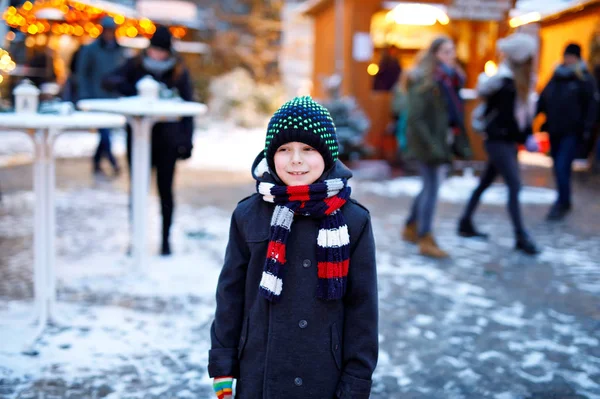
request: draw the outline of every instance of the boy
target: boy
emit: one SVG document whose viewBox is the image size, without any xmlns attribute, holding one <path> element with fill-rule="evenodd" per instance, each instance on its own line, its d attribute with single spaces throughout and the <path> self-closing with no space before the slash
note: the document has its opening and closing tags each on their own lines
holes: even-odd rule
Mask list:
<svg viewBox="0 0 600 399">
<path fill-rule="evenodd" d="M 374 240 L 368 211 L 351 198 L 347 181 L 353 174 L 337 159 L 338 149 L 335 127 L 327 110 L 308 97 L 298 97 L 283 105 L 270 120 L 264 149 L 253 163 L 252 172 L 257 182 L 257 193 L 241 201 L 233 213 L 224 264 L 217 287 L 217 308 L 211 331 L 212 348 L 209 353 L 209 369 L 218 398 L 232 398 L 232 380 L 237 378 L 236 399 L 344 398 L 365 399 L 370 395 L 372 373 L 376 365 L 378 352 L 378 306 Z"/>
</svg>

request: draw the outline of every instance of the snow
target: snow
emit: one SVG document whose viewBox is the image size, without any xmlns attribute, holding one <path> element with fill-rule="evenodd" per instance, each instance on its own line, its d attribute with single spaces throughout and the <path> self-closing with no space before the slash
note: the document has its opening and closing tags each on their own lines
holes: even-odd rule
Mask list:
<svg viewBox="0 0 600 399">
<path fill-rule="evenodd" d="M 202 124 L 194 133 L 194 148 L 191 158 L 186 161 L 192 168 L 210 170 L 248 171 L 255 157 L 263 149 L 266 128 L 244 129 L 227 122 Z M 33 162 L 33 145 L 31 140 L 26 134 L 16 131 L 0 131 L 0 167 Z M 76 131 L 63 133 L 57 140 L 55 144 L 55 154 L 57 158 L 92 157 L 98 144 L 99 136 L 93 132 Z M 112 139 L 112 147 L 114 155 L 124 155 L 126 150 L 126 141 L 124 129 L 113 130 Z"/>
<path fill-rule="evenodd" d="M 414 176 L 409 177 L 401 177 L 391 180 L 372 182 L 366 182 L 361 185 L 360 189 L 382 196 L 390 197 L 407 196 L 415 197 L 420 192 L 422 184 L 420 177 Z M 454 203 L 466 203 L 469 199 L 471 194 L 478 184 L 479 180 L 476 176 L 454 176 L 445 180 L 440 187 L 439 196 L 439 200 Z M 555 202 L 556 195 L 556 191 L 546 188 L 525 186 L 521 188 L 520 199 L 523 204 L 551 204 Z M 505 206 L 508 198 L 508 190 L 505 184 L 501 183 L 495 183 L 485 191 L 480 201 L 485 204 Z"/>
<path fill-rule="evenodd" d="M 32 301 L 0 298 L 0 390 L 4 381 L 12 381 L 16 388 L 14 397 L 39 381 L 60 378 L 69 386 L 90 378 L 96 388 L 111 387 L 107 399 L 156 397 L 213 398 L 206 369 L 215 290 L 227 240 L 230 211 L 219 207 L 178 204 L 172 232 L 174 254 L 169 260 L 156 256 L 160 222 L 157 197 L 150 197 L 148 227 L 151 256 L 142 271 L 136 271 L 126 251 L 129 244 L 127 195 L 118 188 L 102 186 L 57 191 L 57 259 L 58 311 L 67 324 L 48 328 L 36 347 L 38 356 L 25 356 L 20 352 L 35 330 L 28 322 L 33 313 Z M 546 307 L 533 311 L 525 298 L 512 297 L 502 290 L 504 284 L 520 285 L 509 276 L 521 269 L 522 258 L 507 253 L 513 245 L 509 224 L 504 222 L 504 211 L 491 214 L 488 223 L 495 226 L 495 240 L 481 242 L 455 237 L 455 220 L 438 220 L 440 242 L 452 249 L 452 260 L 445 264 L 418 257 L 417 249 L 397 240 L 407 209 L 392 209 L 388 215 L 371 214 L 377 245 L 381 321 L 380 338 L 380 358 L 374 378 L 373 397 L 384 390 L 387 379 L 392 381 L 398 392 L 421 392 L 426 397 L 464 397 L 452 392 L 460 385 L 486 388 L 497 399 L 527 398 L 522 382 L 544 386 L 559 376 L 590 398 L 598 397 L 600 368 L 595 331 L 581 318 Z M 212 124 L 196 131 L 194 155 L 184 167 L 245 172 L 263 144 L 264 129 L 243 130 L 226 124 Z M 555 243 L 546 238 L 544 252 L 534 261 L 528 261 L 528 268 L 546 269 L 570 289 L 592 295 L 600 293 L 597 246 L 593 237 L 578 237 L 566 232 Z M 0 211 L 0 239 L 27 243 L 22 251 L 1 258 L 3 271 L 31 273 L 30 250 L 34 199 L 31 191 L 4 194 Z M 418 193 L 419 178 L 403 178 L 388 181 L 368 182 L 357 178 L 356 191 L 376 193 L 379 201 Z M 98 135 L 83 132 L 65 134 L 55 143 L 60 156 L 90 156 L 95 149 Z M 26 135 L 7 132 L 0 141 L 0 167 L 28 154 L 32 147 Z M 448 179 L 442 188 L 442 200 L 455 203 L 460 200 L 459 190 L 469 194 L 477 180 L 469 175 Z M 524 201 L 545 206 L 551 194 L 543 189 L 525 187 Z M 506 195 L 501 185 L 491 188 L 487 203 L 505 205 Z M 497 278 L 482 271 L 488 262 L 499 262 L 503 270 Z M 119 154 L 124 152 L 124 133 L 116 132 L 114 147 Z M 558 289 L 554 280 L 544 287 L 529 287 L 535 296 L 545 289 Z M 432 391 L 439 381 L 440 390 L 447 386 L 449 392 Z M 495 261 L 493 251 L 503 253 Z M 504 386 L 494 386 L 496 379 Z"/>
</svg>

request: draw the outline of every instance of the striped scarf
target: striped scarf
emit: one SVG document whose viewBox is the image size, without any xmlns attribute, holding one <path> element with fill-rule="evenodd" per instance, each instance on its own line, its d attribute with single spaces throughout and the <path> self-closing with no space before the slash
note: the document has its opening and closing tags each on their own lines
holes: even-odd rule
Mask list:
<svg viewBox="0 0 600 399">
<path fill-rule="evenodd" d="M 303 186 L 282 186 L 260 181 L 257 185 L 257 192 L 263 196 L 263 200 L 276 204 L 271 220 L 270 237 L 263 274 L 260 284 L 260 293 L 271 302 L 279 300 L 282 293 L 284 269 L 286 262 L 286 244 L 295 214 L 320 219 L 317 247 L 318 274 L 317 297 L 324 300 L 334 300 L 342 298 L 345 292 L 349 263 L 349 235 L 344 216 L 340 209 L 349 198 L 351 189 L 347 185 L 347 180 L 338 178 Z"/>
</svg>

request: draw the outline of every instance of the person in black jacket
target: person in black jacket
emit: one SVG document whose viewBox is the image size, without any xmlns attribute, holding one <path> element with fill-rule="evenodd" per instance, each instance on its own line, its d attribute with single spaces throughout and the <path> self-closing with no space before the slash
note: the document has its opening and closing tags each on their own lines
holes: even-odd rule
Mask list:
<svg viewBox="0 0 600 399">
<path fill-rule="evenodd" d="M 374 237 L 368 210 L 351 198 L 348 183 L 353 174 L 338 160 L 339 150 L 334 123 L 326 109 L 308 97 L 298 97 L 283 105 L 272 117 L 268 126 L 264 150 L 258 155 L 252 167 L 252 174 L 257 183 L 257 192 L 239 203 L 232 215 L 229 239 L 217 288 L 215 318 L 211 328 L 211 345 L 208 368 L 218 398 L 231 398 L 233 379 L 237 380 L 235 399 L 279 399 L 336 398 L 369 399 L 378 353 L 378 296 Z"/>
<path fill-rule="evenodd" d="M 547 220 L 554 221 L 563 219 L 572 208 L 571 193 L 571 176 L 572 164 L 583 141 L 591 140 L 593 130 L 596 120 L 598 108 L 598 95 L 595 83 L 585 64 L 581 59 L 581 50 L 579 45 L 572 43 L 566 47 L 564 52 L 563 63 L 557 67 L 551 79 L 540 95 L 537 112 L 546 114 L 545 129 L 550 136 L 551 154 L 553 161 L 554 176 L 556 181 L 558 197 L 547 216 Z"/>
<path fill-rule="evenodd" d="M 472 218 L 482 194 L 493 182 L 498 175 L 502 176 L 509 190 L 509 194 L 507 206 L 512 222 L 516 240 L 515 248 L 527 254 L 536 254 L 540 252 L 525 230 L 520 209 L 519 195 L 521 184 L 517 152 L 517 144 L 525 143 L 532 132 L 533 111 L 530 104 L 532 67 L 532 61 L 537 49 L 537 42 L 530 36 L 520 33 L 516 33 L 498 41 L 497 48 L 504 58 L 498 69 L 497 74 L 491 77 L 480 76 L 477 88 L 478 94 L 486 101 L 485 118 L 487 123 L 485 131 L 486 135 L 485 148 L 488 155 L 488 161 L 478 186 L 473 193 L 459 222 L 458 231 L 460 236 L 486 238 L 487 235 L 476 230 L 472 222 Z"/>
<path fill-rule="evenodd" d="M 193 88 L 188 71 L 181 60 L 174 52 L 172 48 L 172 37 L 167 27 L 159 26 L 150 40 L 150 46 L 138 56 L 129 60 L 115 71 L 106 76 L 103 80 L 104 87 L 118 91 L 121 95 L 131 96 L 137 94 L 136 83 L 146 75 L 150 75 L 170 89 L 177 92 L 183 100 L 189 101 L 193 100 Z M 152 165 L 156 168 L 157 184 L 161 203 L 162 219 L 162 238 L 161 255 L 171 255 L 171 249 L 169 238 L 174 208 L 173 183 L 176 163 L 177 159 L 188 159 L 192 153 L 193 117 L 185 117 L 178 122 L 158 123 L 154 126 L 152 132 L 151 152 Z M 132 135 L 130 126 L 127 126 L 127 154 L 129 166 L 131 164 L 131 147 Z"/>
</svg>

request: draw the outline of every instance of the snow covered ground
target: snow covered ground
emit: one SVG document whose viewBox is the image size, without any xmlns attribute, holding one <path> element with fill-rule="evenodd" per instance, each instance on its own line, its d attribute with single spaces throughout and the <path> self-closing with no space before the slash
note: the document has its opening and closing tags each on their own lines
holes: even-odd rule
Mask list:
<svg viewBox="0 0 600 399">
<path fill-rule="evenodd" d="M 453 254 L 449 261 L 437 262 L 419 257 L 416 248 L 398 240 L 410 200 L 419 191 L 419 180 L 411 177 L 371 182 L 356 180 L 353 192 L 371 209 L 378 251 L 381 349 L 372 398 L 490 398 L 495 399 L 600 398 L 600 363 L 598 311 L 600 276 L 594 214 L 580 220 L 580 225 L 550 227 L 532 223 L 533 235 L 545 251 L 535 259 L 512 253 L 512 238 L 504 207 L 505 194 L 501 185 L 491 189 L 479 214 L 486 227 L 494 230 L 490 243 L 455 236 L 456 214 L 476 180 L 468 176 L 450 178 L 442 188 L 442 201 L 436 226 L 437 238 Z M 149 215 L 150 260 L 142 272 L 134 270 L 127 249 L 129 244 L 127 196 L 117 184 L 60 190 L 57 194 L 57 250 L 58 311 L 67 324 L 50 327 L 36 345 L 37 356 L 26 356 L 21 351 L 35 329 L 28 321 L 32 314 L 31 291 L 33 196 L 31 192 L 5 193 L 0 208 L 0 399 L 11 399 L 48 397 L 129 399 L 208 398 L 214 397 L 206 370 L 210 323 L 214 309 L 214 292 L 226 244 L 231 207 L 178 204 L 172 235 L 174 256 L 167 259 L 156 256 L 160 221 L 157 199 L 151 196 Z M 183 165 L 192 171 L 201 169 L 247 171 L 265 136 L 262 130 L 247 131 L 216 125 L 196 134 L 194 157 Z M 56 143 L 60 156 L 90 156 L 96 146 L 96 134 L 67 134 Z M 547 189 L 528 187 L 522 192 L 528 221 L 539 217 L 553 198 Z M 0 140 L 0 155 L 9 160 L 27 153 L 27 137 L 9 134 L 10 140 Z M 123 151 L 123 136 L 115 135 L 115 149 Z"/>
</svg>

